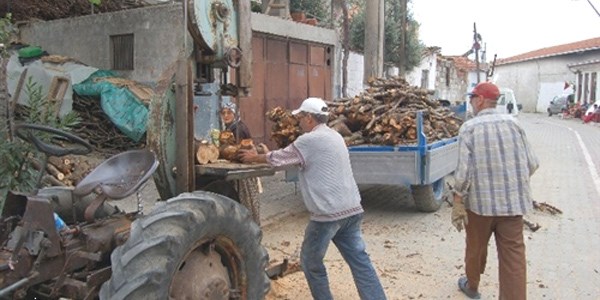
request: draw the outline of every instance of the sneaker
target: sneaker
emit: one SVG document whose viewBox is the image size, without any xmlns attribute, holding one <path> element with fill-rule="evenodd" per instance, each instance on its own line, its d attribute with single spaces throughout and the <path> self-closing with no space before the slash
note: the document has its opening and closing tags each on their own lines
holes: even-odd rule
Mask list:
<svg viewBox="0 0 600 300">
<path fill-rule="evenodd" d="M 471 290 L 468 286 L 468 281 L 466 277 L 460 277 L 458 281 L 458 285 L 461 291 L 468 297 L 472 299 L 480 299 L 481 296 L 479 292 Z"/>
</svg>

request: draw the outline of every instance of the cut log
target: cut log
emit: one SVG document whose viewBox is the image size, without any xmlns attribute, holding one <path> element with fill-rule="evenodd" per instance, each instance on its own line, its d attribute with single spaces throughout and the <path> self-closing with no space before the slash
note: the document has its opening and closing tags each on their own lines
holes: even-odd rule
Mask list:
<svg viewBox="0 0 600 300">
<path fill-rule="evenodd" d="M 58 157 L 51 156 L 49 157 L 48 158 L 48 163 L 54 166 L 55 168 L 66 176 L 68 176 L 71 172 L 71 166 L 64 163 L 65 160 L 69 161 L 66 159 L 64 160 Z"/>
<path fill-rule="evenodd" d="M 236 143 L 234 134 L 232 133 L 234 132 L 226 131 L 222 131 L 220 134 L 219 139 L 220 145 L 233 145 Z"/>
<path fill-rule="evenodd" d="M 222 145 L 220 151 L 220 157 L 223 159 L 231 161 L 237 161 L 237 160 L 236 156 L 239 149 L 239 146 L 235 145 Z"/>
<path fill-rule="evenodd" d="M 250 150 L 252 149 L 256 149 L 254 143 L 252 139 L 243 139 L 240 143 L 240 149 Z"/>
<path fill-rule="evenodd" d="M 219 149 L 213 144 L 206 141 L 204 141 L 199 143 L 196 152 L 196 156 L 197 162 L 201 165 L 202 165 L 217 161 L 219 157 Z"/>
<path fill-rule="evenodd" d="M 54 165 L 50 164 L 47 164 L 46 167 L 46 171 L 47 169 L 48 173 L 55 177 L 57 179 L 61 181 L 65 179 L 65 175 L 61 172 L 57 170 L 57 169 Z"/>
</svg>

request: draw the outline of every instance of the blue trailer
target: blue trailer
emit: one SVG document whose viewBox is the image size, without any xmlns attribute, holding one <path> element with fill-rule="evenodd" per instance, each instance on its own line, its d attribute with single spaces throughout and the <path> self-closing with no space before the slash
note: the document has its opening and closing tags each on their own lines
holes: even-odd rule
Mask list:
<svg viewBox="0 0 600 300">
<path fill-rule="evenodd" d="M 405 185 L 410 187 L 416 206 L 420 211 L 429 212 L 437 211 L 442 204 L 445 187 L 445 177 L 450 174 L 456 169 L 458 157 L 458 137 L 448 138 L 430 143 L 429 144 L 423 131 L 423 117 L 422 112 L 417 112 L 417 145 L 380 146 L 374 145 L 349 146 L 350 157 L 354 176 L 357 184 Z M 467 106 L 463 104 L 452 108 L 457 115 L 464 119 Z"/>
</svg>

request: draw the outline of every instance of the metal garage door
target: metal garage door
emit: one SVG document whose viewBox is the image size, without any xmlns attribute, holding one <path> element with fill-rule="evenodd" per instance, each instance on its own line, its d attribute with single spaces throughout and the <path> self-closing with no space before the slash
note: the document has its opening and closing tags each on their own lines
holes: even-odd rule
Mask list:
<svg viewBox="0 0 600 300">
<path fill-rule="evenodd" d="M 248 125 L 254 138 L 255 142 L 264 142 L 272 148 L 276 145 L 268 140 L 272 125 L 270 121 L 266 120 L 265 113 L 274 107 L 281 106 L 290 109 L 297 108 L 306 97 L 320 97 L 331 101 L 332 93 L 332 73 L 331 66 L 333 46 L 313 43 L 254 33 L 252 44 L 253 56 L 253 82 L 251 90 L 251 96 L 240 100 L 240 108 L 242 120 Z"/>
</svg>

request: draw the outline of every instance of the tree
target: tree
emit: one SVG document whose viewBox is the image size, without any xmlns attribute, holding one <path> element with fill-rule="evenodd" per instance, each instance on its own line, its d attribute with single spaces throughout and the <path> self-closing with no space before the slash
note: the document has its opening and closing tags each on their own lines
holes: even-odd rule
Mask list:
<svg viewBox="0 0 600 300">
<path fill-rule="evenodd" d="M 400 42 L 403 31 L 400 25 L 401 23 L 402 13 L 399 0 L 387 0 L 385 10 L 385 26 L 384 57 L 384 63 L 396 66 L 400 65 Z M 409 71 L 419 64 L 421 60 L 421 56 L 424 45 L 418 40 L 418 32 L 419 24 L 413 19 L 412 15 L 409 11 L 407 16 L 406 45 L 404 68 Z M 350 42 L 351 48 L 355 51 L 360 52 L 364 52 L 365 4 L 364 0 L 349 0 L 352 10 L 356 13 L 351 17 L 350 32 Z"/>
<path fill-rule="evenodd" d="M 0 18 L 0 91 L 0 139 L 8 139 L 12 140 L 12 137 L 9 133 L 10 126 L 9 122 L 10 118 L 9 105 L 9 98 L 6 78 L 8 58 L 8 53 L 7 49 L 9 45 L 10 40 L 14 33 L 14 27 L 11 21 L 11 15 L 7 13 L 7 16 Z"/>
</svg>

